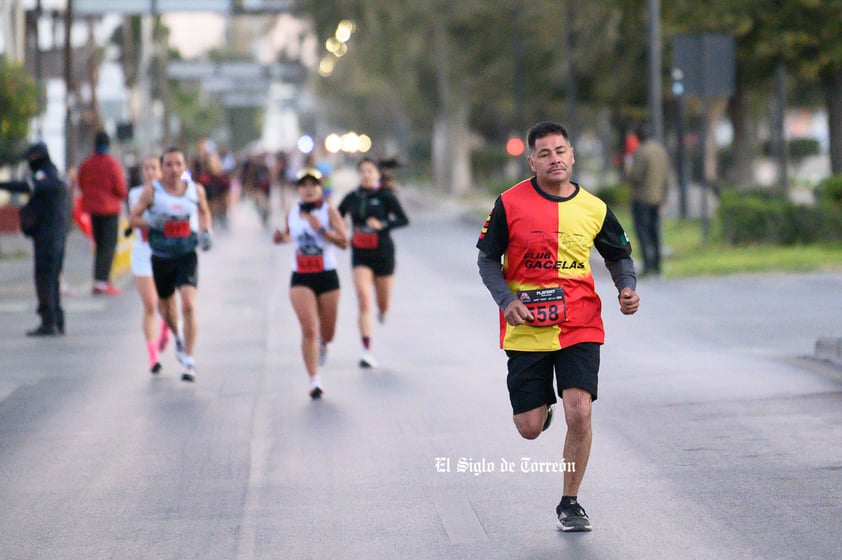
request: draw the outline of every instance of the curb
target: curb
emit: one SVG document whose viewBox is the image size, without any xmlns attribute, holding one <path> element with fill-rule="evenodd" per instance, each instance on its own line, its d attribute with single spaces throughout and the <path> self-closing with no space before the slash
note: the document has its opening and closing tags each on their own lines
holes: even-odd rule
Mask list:
<svg viewBox="0 0 842 560">
<path fill-rule="evenodd" d="M 836 337 L 819 337 L 815 343 L 814 356 L 816 359 L 831 362 L 842 367 L 842 338 Z"/>
</svg>

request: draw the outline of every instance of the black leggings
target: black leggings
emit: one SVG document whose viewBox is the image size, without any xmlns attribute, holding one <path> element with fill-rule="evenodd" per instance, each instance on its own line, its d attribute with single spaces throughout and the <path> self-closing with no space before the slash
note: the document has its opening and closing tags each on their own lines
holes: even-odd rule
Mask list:
<svg viewBox="0 0 842 560">
<path fill-rule="evenodd" d="M 118 227 L 119 215 L 92 215 L 91 218 L 93 235 L 96 246 L 96 250 L 94 264 L 94 280 L 100 282 L 108 282 L 113 261 L 118 238 Z"/>
</svg>

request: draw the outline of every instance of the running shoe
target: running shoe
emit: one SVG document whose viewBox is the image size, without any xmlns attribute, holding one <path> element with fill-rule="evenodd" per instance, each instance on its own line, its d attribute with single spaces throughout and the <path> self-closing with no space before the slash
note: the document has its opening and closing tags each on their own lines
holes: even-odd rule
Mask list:
<svg viewBox="0 0 842 560">
<path fill-rule="evenodd" d="M 322 388 L 318 386 L 315 386 L 310 389 L 309 394 L 311 398 L 311 399 L 316 400 L 320 399 L 323 393 L 323 392 Z"/>
<path fill-rule="evenodd" d="M 110 283 L 106 284 L 95 284 L 91 292 L 95 295 L 106 295 L 117 296 L 122 294 L 122 290 L 118 288 Z"/>
<path fill-rule="evenodd" d="M 191 383 L 195 381 L 196 374 L 195 367 L 191 364 L 183 368 L 181 379 L 182 381 Z"/>
<path fill-rule="evenodd" d="M 558 528 L 565 532 L 580 532 L 591 531 L 591 525 L 587 514 L 580 504 L 577 503 L 562 509 L 558 506 L 556 511 L 558 515 Z"/>
<path fill-rule="evenodd" d="M 546 418 L 544 424 L 542 428 L 542 432 L 547 430 L 550 426 L 552 422 L 554 413 L 554 405 L 550 404 L 548 406 Z"/>
<path fill-rule="evenodd" d="M 366 350 L 363 353 L 359 361 L 359 367 L 364 368 L 376 368 L 379 366 L 377 361 L 370 352 Z"/>
<path fill-rule="evenodd" d="M 162 367 L 161 363 L 159 362 L 155 362 L 150 368 L 150 373 L 154 375 L 156 375 L 161 371 Z"/>
<path fill-rule="evenodd" d="M 185 365 L 186 360 L 187 356 L 183 341 L 181 337 L 176 337 L 175 344 L 175 352 L 177 361 L 182 365 Z"/>
<path fill-rule="evenodd" d="M 327 343 L 321 342 L 319 344 L 318 366 L 324 366 L 326 362 L 327 358 L 327 354 L 328 350 Z"/>
</svg>

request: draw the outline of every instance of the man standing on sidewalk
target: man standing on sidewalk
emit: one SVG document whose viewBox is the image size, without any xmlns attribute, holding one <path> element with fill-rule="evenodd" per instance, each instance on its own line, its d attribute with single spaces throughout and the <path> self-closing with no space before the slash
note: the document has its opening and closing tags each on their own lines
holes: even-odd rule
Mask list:
<svg viewBox="0 0 842 560">
<path fill-rule="evenodd" d="M 638 129 L 637 134 L 641 144 L 634 153 L 632 165 L 628 178 L 632 188 L 632 210 L 635 229 L 642 249 L 644 265 L 642 275 L 661 275 L 661 241 L 660 210 L 667 197 L 669 174 L 669 159 L 666 149 L 657 141 L 651 137 L 648 126 L 644 125 Z"/>
<path fill-rule="evenodd" d="M 65 320 L 60 297 L 60 274 L 62 269 L 69 216 L 68 195 L 66 184 L 59 177 L 57 169 L 51 161 L 46 145 L 41 141 L 28 147 L 25 156 L 32 172 L 32 178 L 27 181 L 13 181 L 0 183 L 0 189 L 12 192 L 29 193 L 29 200 L 21 210 L 21 230 L 27 236 L 32 238 L 34 250 L 34 276 L 38 306 L 37 312 L 41 319 L 40 325 L 34 329 L 26 332 L 27 336 L 48 336 L 64 334 Z"/>
<path fill-rule="evenodd" d="M 118 239 L 119 219 L 122 201 L 127 198 L 127 189 L 124 172 L 118 160 L 108 154 L 110 139 L 105 131 L 98 131 L 95 137 L 95 152 L 81 164 L 78 174 L 78 182 L 82 195 L 82 208 L 91 215 L 92 227 L 95 244 L 94 279 L 93 294 L 119 295 L 121 291 L 110 283 L 110 274 Z"/>
</svg>

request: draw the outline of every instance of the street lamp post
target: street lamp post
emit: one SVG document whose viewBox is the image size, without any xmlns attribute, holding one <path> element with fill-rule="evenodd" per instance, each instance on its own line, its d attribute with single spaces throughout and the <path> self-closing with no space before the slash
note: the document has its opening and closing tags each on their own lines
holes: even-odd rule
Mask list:
<svg viewBox="0 0 842 560">
<path fill-rule="evenodd" d="M 683 71 L 679 68 L 672 69 L 672 90 L 676 100 L 676 130 L 677 138 L 676 161 L 676 166 L 679 190 L 679 210 L 681 219 L 687 218 L 687 178 L 685 162 L 684 121 L 684 85 L 683 80 L 684 76 Z"/>
</svg>

